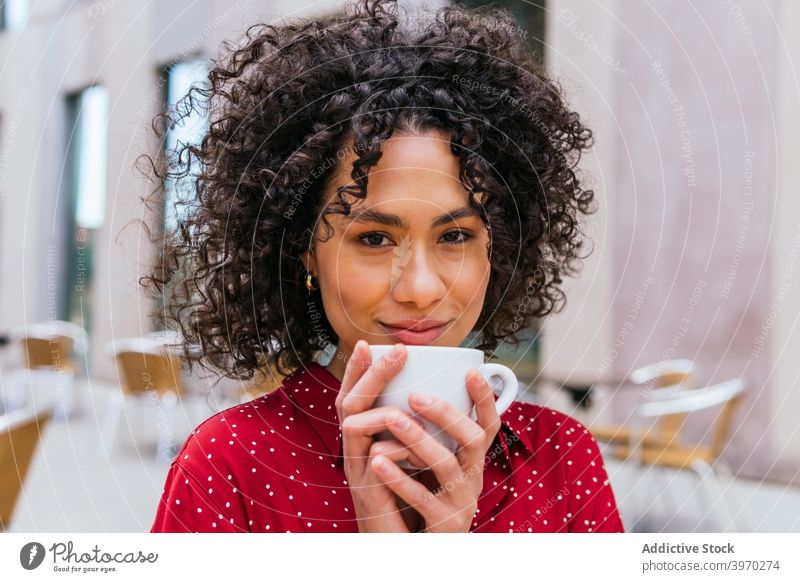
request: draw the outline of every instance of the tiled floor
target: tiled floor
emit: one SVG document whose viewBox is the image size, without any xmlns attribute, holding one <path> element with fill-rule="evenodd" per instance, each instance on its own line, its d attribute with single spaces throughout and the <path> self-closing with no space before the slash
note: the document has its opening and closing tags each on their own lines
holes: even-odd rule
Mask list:
<svg viewBox="0 0 800 582">
<path fill-rule="evenodd" d="M 139 532 L 149 531 L 169 464 L 155 461 L 155 435 L 145 427 L 155 424 L 156 410 L 133 410 L 122 416 L 116 446 L 110 460 L 97 460 L 96 451 L 107 401 L 113 386 L 97 383 L 81 383 L 78 391 L 80 411 L 67 422 L 53 421 L 47 428 L 27 479 L 24 494 L 20 499 L 9 532 Z M 720 531 L 714 513 L 708 511 L 709 503 L 701 498 L 694 476 L 663 471 L 642 473 L 615 463 L 608 463 L 608 470 L 627 528 L 639 531 Z M 800 490 L 779 485 L 738 480 L 727 490 L 725 498 L 731 499 L 741 531 L 800 532 Z M 180 443 L 197 424 L 222 406 L 197 399 L 192 405 L 181 408 L 175 432 L 175 439 Z"/>
</svg>

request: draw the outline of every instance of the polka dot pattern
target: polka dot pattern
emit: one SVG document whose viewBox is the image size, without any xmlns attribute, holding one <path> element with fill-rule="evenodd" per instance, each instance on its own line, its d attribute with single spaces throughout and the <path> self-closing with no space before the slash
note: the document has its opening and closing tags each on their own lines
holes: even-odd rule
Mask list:
<svg viewBox="0 0 800 582">
<path fill-rule="evenodd" d="M 311 363 L 286 378 L 280 390 L 247 403 L 231 407 L 202 422 L 190 435 L 170 468 L 151 532 L 358 532 L 354 506 L 344 470 L 340 424 L 334 403 L 341 383 L 318 363 Z M 484 485 L 471 526 L 471 532 L 622 532 L 623 527 L 597 444 L 589 431 L 577 421 L 561 413 L 536 405 L 516 402 L 501 416 L 502 426 L 486 455 L 483 475 Z"/>
</svg>

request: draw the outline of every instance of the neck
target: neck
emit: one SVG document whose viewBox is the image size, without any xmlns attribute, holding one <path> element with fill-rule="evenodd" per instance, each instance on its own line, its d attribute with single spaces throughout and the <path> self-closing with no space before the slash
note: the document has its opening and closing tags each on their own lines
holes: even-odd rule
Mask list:
<svg viewBox="0 0 800 582">
<path fill-rule="evenodd" d="M 333 356 L 330 362 L 326 367 L 329 372 L 341 382 L 343 379 L 346 366 L 352 352 L 351 350 L 347 349 L 343 346 L 339 346 Z"/>
</svg>

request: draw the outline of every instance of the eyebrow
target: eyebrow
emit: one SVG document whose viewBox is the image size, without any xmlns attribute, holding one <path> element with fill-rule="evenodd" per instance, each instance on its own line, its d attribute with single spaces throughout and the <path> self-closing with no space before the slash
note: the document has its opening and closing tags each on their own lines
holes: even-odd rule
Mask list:
<svg viewBox="0 0 800 582">
<path fill-rule="evenodd" d="M 408 223 L 401 217 L 396 215 L 383 213 L 373 209 L 368 208 L 353 213 L 349 218 L 349 222 L 372 222 L 395 228 L 408 229 Z M 462 207 L 445 213 L 433 220 L 431 226 L 435 228 L 460 218 L 471 217 L 481 215 L 476 210 L 470 207 Z"/>
</svg>

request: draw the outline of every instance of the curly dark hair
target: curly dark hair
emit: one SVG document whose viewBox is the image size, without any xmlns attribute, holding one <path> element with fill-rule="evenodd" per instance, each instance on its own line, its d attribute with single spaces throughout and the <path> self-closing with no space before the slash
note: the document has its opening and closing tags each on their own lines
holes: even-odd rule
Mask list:
<svg viewBox="0 0 800 582">
<path fill-rule="evenodd" d="M 248 379 L 266 364 L 286 375 L 338 338 L 325 317 L 319 291 L 307 292 L 302 255 L 310 246 L 318 218 L 330 229 L 327 213 L 349 214 L 352 202 L 366 197 L 369 171 L 381 158 L 381 144 L 396 131 L 445 130 L 450 137 L 451 152 L 460 159 L 460 179 L 490 230 L 490 279 L 484 306 L 474 330 L 477 347 L 490 356 L 501 340 L 517 345 L 519 332 L 540 317 L 563 308 L 562 276 L 576 272 L 584 242 L 578 215 L 594 212 L 594 193 L 580 186 L 576 170 L 582 151 L 591 146 L 592 133 L 564 102 L 561 89 L 526 48 L 512 17 L 503 9 L 450 6 L 412 19 L 391 0 L 361 0 L 326 22 L 305 21 L 277 26 L 261 24 L 250 27 L 239 46 L 226 42 L 205 83 L 192 88 L 175 109 L 158 115 L 153 127 L 163 140 L 165 130 L 198 109 L 209 113 L 209 127 L 200 144 L 183 144 L 163 161 L 146 156 L 161 185 L 153 194 L 163 204 L 166 180 L 193 180 L 179 227 L 163 234 L 160 258 L 141 282 L 155 295 L 166 294 L 160 319 L 177 323 L 186 345 L 200 346 L 201 357 L 187 348 L 186 357 L 231 378 Z M 347 146 L 357 155 L 351 170 L 352 183 L 337 190 L 335 204 L 320 210 L 336 156 Z M 312 323 L 311 312 L 324 314 Z"/>
</svg>

